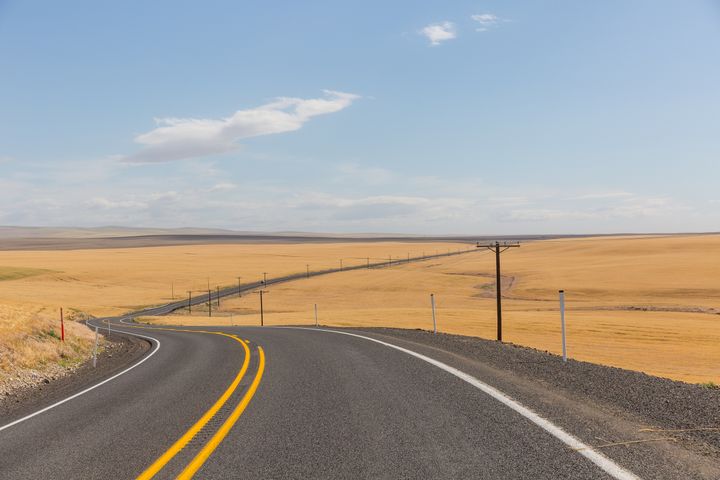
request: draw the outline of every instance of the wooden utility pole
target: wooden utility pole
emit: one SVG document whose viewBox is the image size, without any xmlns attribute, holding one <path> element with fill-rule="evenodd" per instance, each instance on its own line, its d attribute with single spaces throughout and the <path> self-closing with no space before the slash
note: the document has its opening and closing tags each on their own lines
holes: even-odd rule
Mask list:
<svg viewBox="0 0 720 480">
<path fill-rule="evenodd" d="M 263 294 L 265 293 L 269 293 L 265 290 L 261 289 L 260 290 L 253 292 L 259 294 L 260 304 L 260 325 L 264 327 L 264 313 L 263 298 Z"/>
<path fill-rule="evenodd" d="M 502 293 L 500 255 L 501 253 L 510 248 L 519 247 L 519 243 L 510 243 L 506 242 L 501 244 L 497 241 L 493 244 L 482 245 L 478 243 L 476 248 L 486 248 L 494 252 L 496 257 L 496 287 L 497 321 L 497 341 L 502 341 L 502 305 L 501 301 Z"/>
<path fill-rule="evenodd" d="M 192 298 L 191 295 L 191 291 L 189 290 L 187 291 L 188 295 L 188 312 L 190 315 L 191 311 L 191 302 Z"/>
</svg>

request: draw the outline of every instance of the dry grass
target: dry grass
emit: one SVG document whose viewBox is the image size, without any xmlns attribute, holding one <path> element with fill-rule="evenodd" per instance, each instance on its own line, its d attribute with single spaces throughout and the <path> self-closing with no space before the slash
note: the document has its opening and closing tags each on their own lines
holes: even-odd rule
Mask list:
<svg viewBox="0 0 720 480">
<path fill-rule="evenodd" d="M 573 358 L 638 370 L 661 376 L 693 382 L 719 381 L 720 375 L 720 316 L 712 313 L 714 307 L 720 306 L 720 235 L 653 238 L 597 238 L 528 243 L 503 255 L 505 293 L 504 340 L 558 353 L 560 342 L 557 290 L 563 288 L 567 291 L 569 352 Z M 491 338 L 495 336 L 494 259 L 491 253 L 478 253 L 379 270 L 348 272 L 272 287 L 265 299 L 265 324 L 313 324 L 313 303 L 318 303 L 320 322 L 325 325 L 348 326 L 393 326 L 407 328 L 432 328 L 429 294 L 435 292 L 438 308 L 438 322 L 440 331 Z M 223 301 L 221 310 L 211 319 L 201 316 L 197 310 L 191 319 L 181 315 L 151 321 L 200 324 L 230 324 L 230 312 L 234 324 L 258 325 L 259 319 L 257 294 Z"/>
<path fill-rule="evenodd" d="M 567 290 L 569 353 L 574 358 L 639 370 L 666 377 L 696 382 L 719 382 L 720 371 L 720 317 L 712 312 L 720 303 L 720 236 L 688 236 L 684 237 L 575 239 L 529 243 L 504 254 L 505 340 L 559 353 L 558 288 Z M 206 291 L 208 275 L 211 285 L 235 285 L 238 274 L 246 281 L 257 281 L 265 270 L 272 277 L 304 270 L 307 263 L 314 269 L 337 267 L 342 257 L 345 265 L 363 264 L 366 256 L 377 259 L 443 251 L 464 246 L 441 244 L 373 243 L 338 243 L 334 244 L 216 245 L 69 251 L 0 252 L 0 265 L 13 269 L 45 270 L 32 275 L 1 282 L 0 304 L 20 305 L 30 313 L 47 307 L 69 306 L 100 317 L 171 300 L 171 283 L 175 285 L 176 298 L 184 297 L 186 290 Z M 472 254 L 383 269 L 351 271 L 274 286 L 266 297 L 266 324 L 312 324 L 314 303 L 318 303 L 321 324 L 344 326 L 390 326 L 431 329 L 429 293 L 436 293 L 440 331 L 493 338 L 495 327 L 493 257 L 489 252 Z M 221 315 L 209 319 L 195 309 L 193 318 L 181 315 L 148 321 L 230 325 L 230 313 L 234 324 L 259 324 L 257 295 L 248 295 L 241 299 L 223 300 Z M 0 318 L 0 329 L 9 322 L 6 317 Z"/>
<path fill-rule="evenodd" d="M 208 281 L 212 289 L 217 285 L 236 285 L 238 275 L 248 282 L 260 280 L 264 271 L 271 277 L 304 271 L 308 263 L 311 269 L 338 267 L 341 257 L 345 266 L 364 264 L 367 256 L 378 262 L 391 255 L 395 258 L 432 252 L 468 247 L 460 244 L 414 244 L 386 242 L 380 243 L 287 244 L 236 245 L 207 245 L 112 249 L 50 251 L 0 251 L 0 265 L 6 268 L 51 270 L 43 274 L 4 282 L 0 291 L 0 304 L 9 302 L 40 306 L 68 306 L 96 316 L 117 314 L 142 307 L 171 301 L 173 284 L 176 299 L 187 297 L 187 290 L 207 292 Z"/>
<path fill-rule="evenodd" d="M 150 305 L 171 301 L 173 289 L 177 298 L 185 298 L 187 290 L 206 292 L 209 278 L 211 287 L 236 284 L 238 275 L 248 282 L 260 279 L 265 271 L 270 276 L 278 276 L 305 270 L 307 263 L 314 269 L 337 267 L 341 258 L 346 266 L 365 263 L 368 256 L 375 262 L 390 255 L 396 258 L 439 250 L 467 248 L 465 244 L 409 244 L 388 242 L 384 243 L 213 245 L 110 249 L 38 251 L 0 251 L 0 377 L 25 369 L 43 369 L 46 365 L 69 364 L 87 357 L 93 333 L 82 325 L 70 322 L 66 324 L 66 343 L 62 350 L 56 337 L 59 333 L 58 308 L 64 306 L 67 312 L 74 310 L 96 316 L 113 315 Z"/>
<path fill-rule="evenodd" d="M 94 335 L 88 328 L 74 320 L 75 315 L 71 312 L 65 323 L 66 340 L 63 344 L 60 340 L 61 331 L 57 313 L 42 308 L 12 305 L 0 305 L 0 384 L 21 370 L 40 370 L 49 365 L 72 366 L 88 358 L 94 343 Z"/>
</svg>

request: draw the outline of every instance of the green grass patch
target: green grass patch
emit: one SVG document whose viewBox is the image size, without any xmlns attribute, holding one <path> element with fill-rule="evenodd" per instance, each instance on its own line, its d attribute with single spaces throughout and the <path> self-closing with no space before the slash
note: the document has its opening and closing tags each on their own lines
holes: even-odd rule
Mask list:
<svg viewBox="0 0 720 480">
<path fill-rule="evenodd" d="M 18 280 L 19 279 L 35 276 L 53 272 L 52 270 L 46 269 L 19 267 L 0 266 L 0 281 Z"/>
<path fill-rule="evenodd" d="M 47 332 L 46 333 L 47 336 L 60 340 L 60 336 L 57 335 L 53 329 L 52 329 Z"/>
<path fill-rule="evenodd" d="M 714 382 L 710 381 L 709 382 L 701 383 L 700 385 L 705 388 L 712 389 L 720 389 L 720 385 Z"/>
</svg>

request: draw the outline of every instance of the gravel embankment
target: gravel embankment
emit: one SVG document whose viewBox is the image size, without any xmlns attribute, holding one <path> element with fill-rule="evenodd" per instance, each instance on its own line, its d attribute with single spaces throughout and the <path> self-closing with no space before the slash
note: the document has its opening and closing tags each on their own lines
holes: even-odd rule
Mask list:
<svg viewBox="0 0 720 480">
<path fill-rule="evenodd" d="M 541 383 L 575 398 L 586 398 L 589 403 L 608 406 L 610 410 L 618 410 L 636 417 L 676 438 L 693 444 L 694 449 L 705 455 L 720 458 L 720 389 L 665 379 L 638 372 L 580 361 L 570 360 L 564 365 L 561 357 L 544 351 L 472 337 L 440 333 L 436 335 L 429 331 L 382 328 L 361 328 L 362 331 L 378 333 L 434 347 L 484 363 L 498 369 L 503 369 L 530 380 Z"/>
<path fill-rule="evenodd" d="M 36 410 L 89 386 L 125 367 L 143 355 L 151 347 L 147 341 L 124 335 L 112 334 L 106 337 L 107 341 L 104 350 L 98 354 L 97 367 L 93 368 L 91 359 L 80 365 L 65 368 L 58 365 L 39 371 L 32 370 L 19 372 L 7 382 L 0 386 L 0 424 Z"/>
</svg>

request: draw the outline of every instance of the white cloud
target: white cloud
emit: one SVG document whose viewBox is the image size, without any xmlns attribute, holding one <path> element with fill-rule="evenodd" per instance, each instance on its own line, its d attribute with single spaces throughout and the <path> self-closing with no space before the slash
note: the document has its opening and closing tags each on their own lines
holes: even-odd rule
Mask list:
<svg viewBox="0 0 720 480">
<path fill-rule="evenodd" d="M 96 197 L 87 201 L 86 205 L 91 208 L 104 209 L 143 209 L 148 207 L 147 203 L 134 200 L 111 200 L 104 197 Z"/>
<path fill-rule="evenodd" d="M 476 31 L 482 32 L 486 31 L 491 27 L 495 26 L 500 20 L 496 15 L 488 13 L 478 14 L 471 15 L 471 19 L 479 23 L 480 27 L 476 28 Z"/>
<path fill-rule="evenodd" d="M 438 45 L 443 42 L 457 37 L 456 29 L 453 23 L 448 21 L 425 26 L 420 32 L 420 34 L 426 37 L 430 41 L 431 45 Z"/>
<path fill-rule="evenodd" d="M 606 221 L 633 220 L 649 218 L 662 218 L 670 214 L 685 211 L 687 207 L 674 203 L 670 199 L 661 197 L 643 197 L 630 194 L 620 193 L 614 195 L 578 196 L 570 197 L 570 200 L 577 199 L 604 201 L 591 207 L 581 208 L 577 205 L 567 208 L 534 208 L 512 209 L 500 220 L 511 222 L 547 222 L 557 220 L 573 221 L 590 220 L 594 222 Z"/>
<path fill-rule="evenodd" d="M 336 168 L 340 174 L 335 180 L 341 182 L 352 182 L 356 184 L 359 182 L 370 185 L 380 185 L 389 183 L 394 177 L 393 173 L 386 169 L 378 167 L 366 167 L 351 163 L 338 165 Z"/>
<path fill-rule="evenodd" d="M 208 191 L 212 192 L 227 191 L 233 190 L 238 187 L 235 184 L 227 182 L 221 182 L 210 187 Z"/>
<path fill-rule="evenodd" d="M 306 99 L 287 97 L 280 97 L 269 103 L 255 108 L 237 111 L 230 117 L 219 119 L 168 118 L 155 119 L 158 127 L 135 138 L 135 142 L 144 146 L 138 153 L 114 157 L 123 161 L 133 163 L 163 162 L 219 154 L 233 151 L 239 148 L 238 141 L 247 138 L 293 131 L 300 129 L 311 118 L 340 111 L 351 105 L 359 96 L 354 94 L 325 90 L 324 98 Z"/>
<path fill-rule="evenodd" d="M 633 197 L 632 193 L 620 191 L 611 191 L 607 192 L 592 193 L 582 194 L 570 197 L 568 197 L 572 200 L 589 200 L 606 199 Z"/>
</svg>

